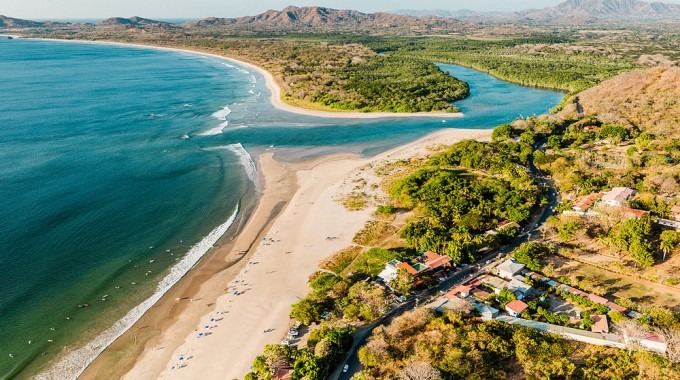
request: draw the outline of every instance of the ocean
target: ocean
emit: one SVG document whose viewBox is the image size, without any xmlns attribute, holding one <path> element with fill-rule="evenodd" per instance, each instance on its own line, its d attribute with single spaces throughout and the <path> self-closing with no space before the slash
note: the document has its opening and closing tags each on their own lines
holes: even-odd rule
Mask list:
<svg viewBox="0 0 680 380">
<path fill-rule="evenodd" d="M 255 206 L 259 181 L 253 158 L 265 151 L 275 151 L 280 159 L 294 161 L 330 153 L 352 152 L 370 156 L 421 137 L 438 129 L 452 127 L 476 129 L 490 128 L 522 116 L 544 113 L 564 96 L 560 93 L 510 84 L 470 69 L 452 65 L 439 66 L 471 85 L 471 97 L 455 103 L 465 114 L 464 118 L 443 120 L 436 118 L 360 120 L 310 117 L 278 111 L 269 102 L 270 95 L 260 74 L 226 60 L 194 54 L 144 48 L 98 44 L 14 39 L 0 39 L 0 316 L 0 379 L 37 372 L 67 348 L 95 341 L 102 347 L 130 325 L 211 248 L 240 215 L 244 215 Z"/>
</svg>

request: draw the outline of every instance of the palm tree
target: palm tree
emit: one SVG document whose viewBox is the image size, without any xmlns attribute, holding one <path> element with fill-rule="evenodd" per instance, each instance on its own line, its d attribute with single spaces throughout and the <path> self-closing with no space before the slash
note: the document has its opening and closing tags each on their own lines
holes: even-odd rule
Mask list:
<svg viewBox="0 0 680 380">
<path fill-rule="evenodd" d="M 670 230 L 666 230 L 661 233 L 660 238 L 661 239 L 660 246 L 663 252 L 663 261 L 665 261 L 666 256 L 668 252 L 672 251 L 678 243 L 680 237 L 678 233 Z"/>
</svg>

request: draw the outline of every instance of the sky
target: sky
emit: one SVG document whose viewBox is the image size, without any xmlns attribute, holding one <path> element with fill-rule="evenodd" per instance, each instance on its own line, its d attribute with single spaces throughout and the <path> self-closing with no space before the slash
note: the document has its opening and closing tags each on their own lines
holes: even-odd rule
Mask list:
<svg viewBox="0 0 680 380">
<path fill-rule="evenodd" d="M 282 9 L 289 5 L 303 6 L 308 5 L 315 5 L 341 9 L 354 9 L 366 12 L 384 11 L 402 9 L 438 9 L 455 10 L 463 8 L 486 11 L 509 11 L 552 6 L 563 0 L 379 0 L 337 0 L 333 1 L 313 0 L 300 1 L 292 0 L 252 0 L 248 1 L 238 0 L 0 0 L 0 14 L 13 17 L 31 19 L 73 19 L 82 18 L 86 19 L 139 16 L 150 18 L 178 18 L 233 17 L 253 15 L 272 9 Z M 680 0 L 667 0 L 664 2 L 680 3 Z"/>
</svg>

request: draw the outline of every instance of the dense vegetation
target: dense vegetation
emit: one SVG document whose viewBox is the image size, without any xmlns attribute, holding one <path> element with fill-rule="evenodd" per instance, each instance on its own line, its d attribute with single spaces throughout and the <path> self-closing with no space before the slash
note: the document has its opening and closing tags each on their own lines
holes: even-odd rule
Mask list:
<svg viewBox="0 0 680 380">
<path fill-rule="evenodd" d="M 284 345 L 269 345 L 265 346 L 263 354 L 255 358 L 252 367 L 252 371 L 245 376 L 245 380 L 271 380 L 276 370 L 284 368 L 292 368 L 292 379 L 320 380 L 325 379 L 352 344 L 354 329 L 348 326 L 344 327 L 331 327 L 325 326 L 312 332 L 305 348 L 300 349 L 294 346 Z"/>
<path fill-rule="evenodd" d="M 454 63 L 474 68 L 511 82 L 526 85 L 543 87 L 570 92 L 577 92 L 593 86 L 617 74 L 638 67 L 633 59 L 620 57 L 613 60 L 611 54 L 594 52 L 590 50 L 583 51 L 563 49 L 545 49 L 545 47 L 560 44 L 566 47 L 578 43 L 571 37 L 537 36 L 528 38 L 488 39 L 456 38 L 446 38 L 372 37 L 359 40 L 365 45 L 377 51 L 400 57 L 406 57 L 434 62 Z"/>
<path fill-rule="evenodd" d="M 495 321 L 484 322 L 472 316 L 450 311 L 438 316 L 426 309 L 417 309 L 394 320 L 389 326 L 377 328 L 368 342 L 359 352 L 359 358 L 365 369 L 352 378 L 361 380 L 398 378 L 403 379 L 503 379 L 515 378 L 538 379 L 664 379 L 679 378 L 680 371 L 661 357 L 642 351 L 635 352 L 631 354 L 624 350 L 594 346 L 568 341 L 529 328 L 510 325 Z"/>
<path fill-rule="evenodd" d="M 400 234 L 409 245 L 420 250 L 430 250 L 451 256 L 455 264 L 474 261 L 477 250 L 485 243 L 489 243 L 481 233 L 493 228 L 503 221 L 522 222 L 528 218 L 533 207 L 537 204 L 539 191 L 531 176 L 524 166 L 532 150 L 531 144 L 523 142 L 498 142 L 486 143 L 469 140 L 452 145 L 448 150 L 434 156 L 415 172 L 396 182 L 391 189 L 392 196 L 402 207 L 415 209 L 417 216 L 407 224 Z"/>
</svg>

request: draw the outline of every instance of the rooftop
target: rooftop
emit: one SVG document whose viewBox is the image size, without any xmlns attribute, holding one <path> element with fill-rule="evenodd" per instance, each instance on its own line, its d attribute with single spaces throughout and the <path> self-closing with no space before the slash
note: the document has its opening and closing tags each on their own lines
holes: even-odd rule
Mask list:
<svg viewBox="0 0 680 380">
<path fill-rule="evenodd" d="M 528 308 L 527 304 L 519 300 L 513 300 L 506 305 L 506 309 L 512 310 L 514 312 L 518 314 L 522 313 L 522 312 Z"/>
<path fill-rule="evenodd" d="M 498 266 L 498 270 L 514 274 L 517 273 L 522 270 L 525 266 L 525 265 L 518 262 L 513 259 L 508 259 L 502 263 Z"/>
<path fill-rule="evenodd" d="M 621 203 L 627 200 L 634 192 L 634 190 L 626 187 L 614 187 L 612 190 L 604 194 L 602 198 L 603 202 Z"/>
<path fill-rule="evenodd" d="M 591 330 L 594 332 L 608 332 L 609 330 L 607 319 L 606 315 L 592 315 L 591 318 L 593 319 L 594 323 L 592 326 Z"/>
<path fill-rule="evenodd" d="M 432 269 L 435 269 L 445 265 L 451 262 L 452 258 L 444 255 L 440 255 L 432 251 L 428 251 L 424 253 L 426 259 L 424 263 L 426 266 Z"/>
<path fill-rule="evenodd" d="M 587 195 L 577 198 L 574 202 L 572 206 L 573 209 L 579 211 L 584 211 L 588 209 L 592 206 L 595 201 L 601 199 L 604 195 L 601 193 L 592 193 Z"/>
<path fill-rule="evenodd" d="M 445 296 L 449 298 L 453 298 L 457 296 L 458 294 L 463 293 L 468 293 L 472 290 L 471 286 L 464 285 L 460 285 L 458 286 L 457 286 L 445 293 Z"/>
<path fill-rule="evenodd" d="M 403 269 L 410 274 L 414 276 L 416 276 L 419 272 L 419 271 L 409 264 L 404 262 L 400 263 L 396 266 L 400 269 Z"/>
</svg>

